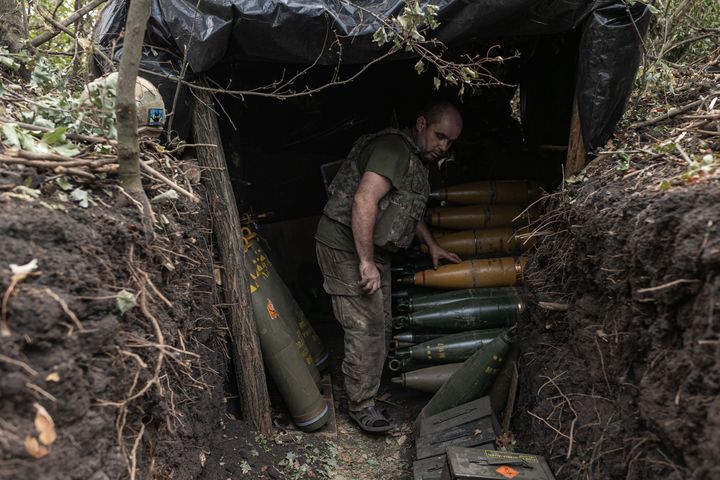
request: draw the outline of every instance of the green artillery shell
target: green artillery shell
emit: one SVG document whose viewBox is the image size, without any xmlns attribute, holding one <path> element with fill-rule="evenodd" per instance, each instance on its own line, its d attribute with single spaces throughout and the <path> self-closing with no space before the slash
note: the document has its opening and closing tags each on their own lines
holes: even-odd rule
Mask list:
<svg viewBox="0 0 720 480">
<path fill-rule="evenodd" d="M 505 331 L 502 329 L 493 329 L 489 330 L 480 330 L 457 333 L 437 338 L 414 346 L 395 350 L 396 359 L 411 359 L 416 362 L 423 363 L 452 363 L 466 360 L 484 345 L 494 340 L 501 333 Z"/>
<path fill-rule="evenodd" d="M 329 413 L 328 405 L 320 394 L 313 372 L 319 377 L 309 354 L 301 355 L 299 348 L 305 345 L 297 327 L 293 330 L 289 329 L 283 315 L 290 311 L 283 299 L 281 289 L 277 288 L 277 283 L 268 281 L 274 272 L 268 268 L 268 259 L 251 244 L 247 242 L 246 261 L 252 273 L 250 282 L 251 296 L 263 358 L 269 373 L 287 406 L 296 425 L 304 431 L 313 431 L 323 426 L 327 421 Z"/>
<path fill-rule="evenodd" d="M 476 288 L 448 291 L 439 293 L 408 295 L 396 301 L 396 310 L 400 313 L 405 313 L 423 309 L 429 307 L 438 307 L 473 298 L 492 298 L 497 297 L 518 298 L 522 298 L 520 289 L 513 287 L 498 287 L 496 288 Z"/>
<path fill-rule="evenodd" d="M 484 181 L 468 183 L 447 187 L 431 192 L 430 198 L 455 204 L 467 205 L 486 204 L 529 204 L 541 197 L 540 184 L 524 180 L 506 180 L 504 181 Z"/>
<path fill-rule="evenodd" d="M 329 408 L 326 401 L 321 396 L 319 390 L 282 321 L 278 317 L 273 318 L 269 312 L 271 307 L 264 305 L 259 301 L 253 301 L 259 337 L 263 358 L 268 371 L 289 410 L 294 422 L 303 431 L 313 431 L 319 429 L 327 422 L 329 414 Z M 259 300 L 261 296 L 257 295 L 252 298 Z M 268 299 L 268 306 L 273 300 Z"/>
<path fill-rule="evenodd" d="M 409 343 L 414 345 L 420 343 L 440 337 L 447 335 L 446 333 L 436 332 L 438 333 L 428 333 L 406 332 L 402 332 L 394 335 L 393 339 L 399 342 Z"/>
<path fill-rule="evenodd" d="M 415 273 L 415 275 L 398 279 L 398 283 L 412 285 L 416 285 L 448 290 L 468 288 L 515 286 L 524 283 L 524 268 L 527 261 L 526 257 L 515 258 L 511 257 L 502 257 L 500 258 L 467 260 L 457 264 L 442 265 L 435 270 L 430 269 Z"/>
<path fill-rule="evenodd" d="M 507 331 L 499 335 L 490 343 L 484 346 L 471 356 L 458 371 L 453 374 L 422 410 L 420 418 L 437 414 L 454 407 L 474 400 L 486 394 L 496 379 L 509 353 L 514 340 Z"/>
<path fill-rule="evenodd" d="M 459 230 L 468 230 L 482 228 L 518 226 L 526 225 L 537 217 L 536 209 L 523 213 L 527 208 L 523 205 L 475 205 L 462 207 L 442 207 L 429 210 L 427 214 L 426 220 L 429 225 L 446 229 Z"/>
<path fill-rule="evenodd" d="M 393 327 L 399 329 L 427 329 L 446 332 L 474 330 L 501 327 L 509 327 L 515 324 L 524 310 L 524 301 L 518 297 L 496 297 L 492 298 L 471 298 L 436 307 L 428 307 L 393 318 Z"/>
<path fill-rule="evenodd" d="M 460 363 L 453 363 L 449 364 L 439 365 L 403 373 L 398 377 L 392 378 L 392 382 L 401 384 L 404 387 L 430 393 L 434 393 L 464 364 Z"/>
<path fill-rule="evenodd" d="M 254 232 L 244 227 L 246 249 L 247 267 L 249 271 L 249 282 L 252 295 L 255 289 L 262 288 L 269 297 L 273 298 L 275 311 L 285 323 L 291 336 L 294 340 L 300 353 L 310 368 L 311 373 L 319 385 L 321 380 L 318 372 L 327 366 L 328 353 L 314 330 L 308 321 L 286 285 L 277 272 L 268 256 L 262 248 L 258 237 Z"/>
<path fill-rule="evenodd" d="M 475 229 L 448 234 L 435 239 L 440 247 L 464 257 L 500 256 L 517 254 L 529 250 L 535 243 L 533 236 L 527 242 L 517 235 L 523 233 L 527 233 L 527 229 L 522 229 L 518 231 L 511 227 L 499 228 Z M 421 245 L 421 251 L 428 252 L 427 245 Z"/>
</svg>

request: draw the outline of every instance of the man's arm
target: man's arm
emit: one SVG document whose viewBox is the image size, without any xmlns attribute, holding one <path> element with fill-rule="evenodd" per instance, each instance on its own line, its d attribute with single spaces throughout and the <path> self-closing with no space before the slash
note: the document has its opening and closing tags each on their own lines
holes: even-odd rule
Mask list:
<svg viewBox="0 0 720 480">
<path fill-rule="evenodd" d="M 446 259 L 456 263 L 460 263 L 461 259 L 457 254 L 450 252 L 440 247 L 435 240 L 424 221 L 421 220 L 416 227 L 415 233 L 419 240 L 427 245 L 433 264 L 434 269 L 438 268 L 440 259 Z"/>
<path fill-rule="evenodd" d="M 359 268 L 361 289 L 368 295 L 372 294 L 380 288 L 381 284 L 380 274 L 374 262 L 374 230 L 378 207 L 378 202 L 389 192 L 392 187 L 391 181 L 387 178 L 371 171 L 366 171 L 363 175 L 354 197 L 352 208 L 352 231 L 356 249 L 360 262 Z"/>
</svg>

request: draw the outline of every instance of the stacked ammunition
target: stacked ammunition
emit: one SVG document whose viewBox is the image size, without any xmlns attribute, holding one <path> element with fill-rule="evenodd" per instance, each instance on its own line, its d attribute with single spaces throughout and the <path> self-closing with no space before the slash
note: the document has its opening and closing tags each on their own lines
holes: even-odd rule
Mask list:
<svg viewBox="0 0 720 480">
<path fill-rule="evenodd" d="M 401 374 L 392 380 L 406 387 L 432 393 L 437 392 L 452 377 L 472 377 L 472 373 L 492 371 L 493 375 L 481 374 L 489 380 L 469 395 L 476 398 L 489 392 L 496 377 L 503 369 L 502 359 L 497 365 L 484 365 L 487 358 L 505 359 L 509 354 L 512 340 L 505 332 L 517 323 L 526 307 L 519 287 L 523 284 L 526 259 L 522 254 L 532 246 L 532 242 L 523 239 L 524 228 L 537 214 L 527 206 L 540 197 L 540 189 L 537 184 L 527 181 L 498 181 L 494 182 L 476 182 L 444 188 L 430 195 L 443 205 L 428 211 L 426 221 L 434 230 L 434 236 L 441 247 L 458 255 L 463 259 L 462 263 L 443 265 L 436 269 L 429 268 L 417 262 L 393 268 L 396 283 L 401 289 L 393 294 L 393 328 L 399 332 L 394 336 L 389 354 L 389 368 Z M 479 350 L 490 354 L 484 360 L 469 362 Z M 494 405 L 499 407 L 502 395 L 496 391 Z M 433 289 L 420 293 L 411 293 L 419 287 Z M 468 398 L 454 391 L 447 397 Z M 466 390 L 467 383 L 460 382 L 461 389 Z M 441 402 L 438 412 L 447 406 Z"/>
<path fill-rule="evenodd" d="M 397 283 L 406 289 L 393 293 L 393 326 L 396 331 L 389 354 L 389 368 L 400 375 L 392 380 L 406 387 L 434 394 L 421 412 L 416 423 L 416 459 L 413 476 L 417 480 L 432 480 L 462 478 L 501 478 L 485 475 L 481 468 L 472 469 L 475 456 L 491 466 L 498 459 L 493 471 L 507 477 L 551 479 L 552 475 L 531 476 L 540 471 L 533 465 L 526 468 L 515 459 L 494 453 L 495 439 L 501 430 L 495 418 L 513 407 L 508 400 L 512 383 L 516 381 L 515 358 L 515 326 L 520 320 L 526 306 L 520 287 L 524 281 L 525 253 L 533 243 L 523 238 L 524 229 L 536 212 L 527 207 L 539 197 L 539 188 L 529 181 L 508 182 L 479 182 L 451 187 L 433 192 L 432 197 L 447 204 L 429 211 L 426 220 L 435 229 L 434 236 L 441 247 L 460 256 L 464 261 L 431 269 L 417 262 L 392 269 Z M 540 464 L 540 457 L 528 455 L 528 460 Z"/>
</svg>

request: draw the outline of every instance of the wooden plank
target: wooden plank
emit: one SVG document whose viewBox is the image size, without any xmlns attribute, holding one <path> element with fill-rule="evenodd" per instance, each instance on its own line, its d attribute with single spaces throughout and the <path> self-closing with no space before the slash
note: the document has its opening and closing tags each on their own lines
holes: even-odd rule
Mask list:
<svg viewBox="0 0 720 480">
<path fill-rule="evenodd" d="M 220 259 L 223 266 L 223 289 L 226 302 L 229 306 L 229 322 L 232 339 L 232 352 L 244 418 L 248 420 L 252 429 L 264 434 L 271 433 L 270 405 L 261 351 L 247 281 L 240 218 L 227 167 L 213 100 L 207 91 L 195 90 L 196 102 L 193 121 L 195 143 L 214 147 L 201 146 L 197 147 L 198 162 L 206 171 L 202 177 L 208 192 L 208 197 L 213 223 L 213 228 Z"/>
<path fill-rule="evenodd" d="M 572 108 L 571 121 L 565 169 L 565 178 L 577 174 L 584 168 L 587 163 L 587 154 L 582 132 L 582 128 L 579 112 L 578 102 L 580 78 L 578 69 L 578 74 Z"/>
</svg>

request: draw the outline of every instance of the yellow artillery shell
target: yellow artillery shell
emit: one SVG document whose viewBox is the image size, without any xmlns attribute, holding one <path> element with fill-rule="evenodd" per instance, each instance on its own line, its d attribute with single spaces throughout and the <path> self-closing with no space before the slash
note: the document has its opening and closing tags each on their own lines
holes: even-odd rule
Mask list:
<svg viewBox="0 0 720 480">
<path fill-rule="evenodd" d="M 480 228 L 519 226 L 526 224 L 537 216 L 532 208 L 530 212 L 524 212 L 526 207 L 519 205 L 478 205 L 474 206 L 437 208 L 429 210 L 427 220 L 430 225 L 444 229 L 465 230 Z"/>
<path fill-rule="evenodd" d="M 518 258 L 508 257 L 469 260 L 456 264 L 443 265 L 436 270 L 430 269 L 418 272 L 413 276 L 400 279 L 399 282 L 434 288 L 450 290 L 467 288 L 496 287 L 521 285 L 524 280 L 524 269 L 528 258 L 523 256 Z"/>
<path fill-rule="evenodd" d="M 504 181 L 484 181 L 468 183 L 443 188 L 431 193 L 430 198 L 454 204 L 463 205 L 490 204 L 529 204 L 541 197 L 542 192 L 538 183 L 525 180 L 508 180 Z"/>
<path fill-rule="evenodd" d="M 490 229 L 477 229 L 447 234 L 435 238 L 439 246 L 458 255 L 470 257 L 510 255 L 529 250 L 535 243 L 534 238 L 525 241 L 517 236 L 518 232 L 511 228 L 494 228 Z M 424 252 L 428 251 L 427 246 L 422 244 L 421 248 Z"/>
</svg>

